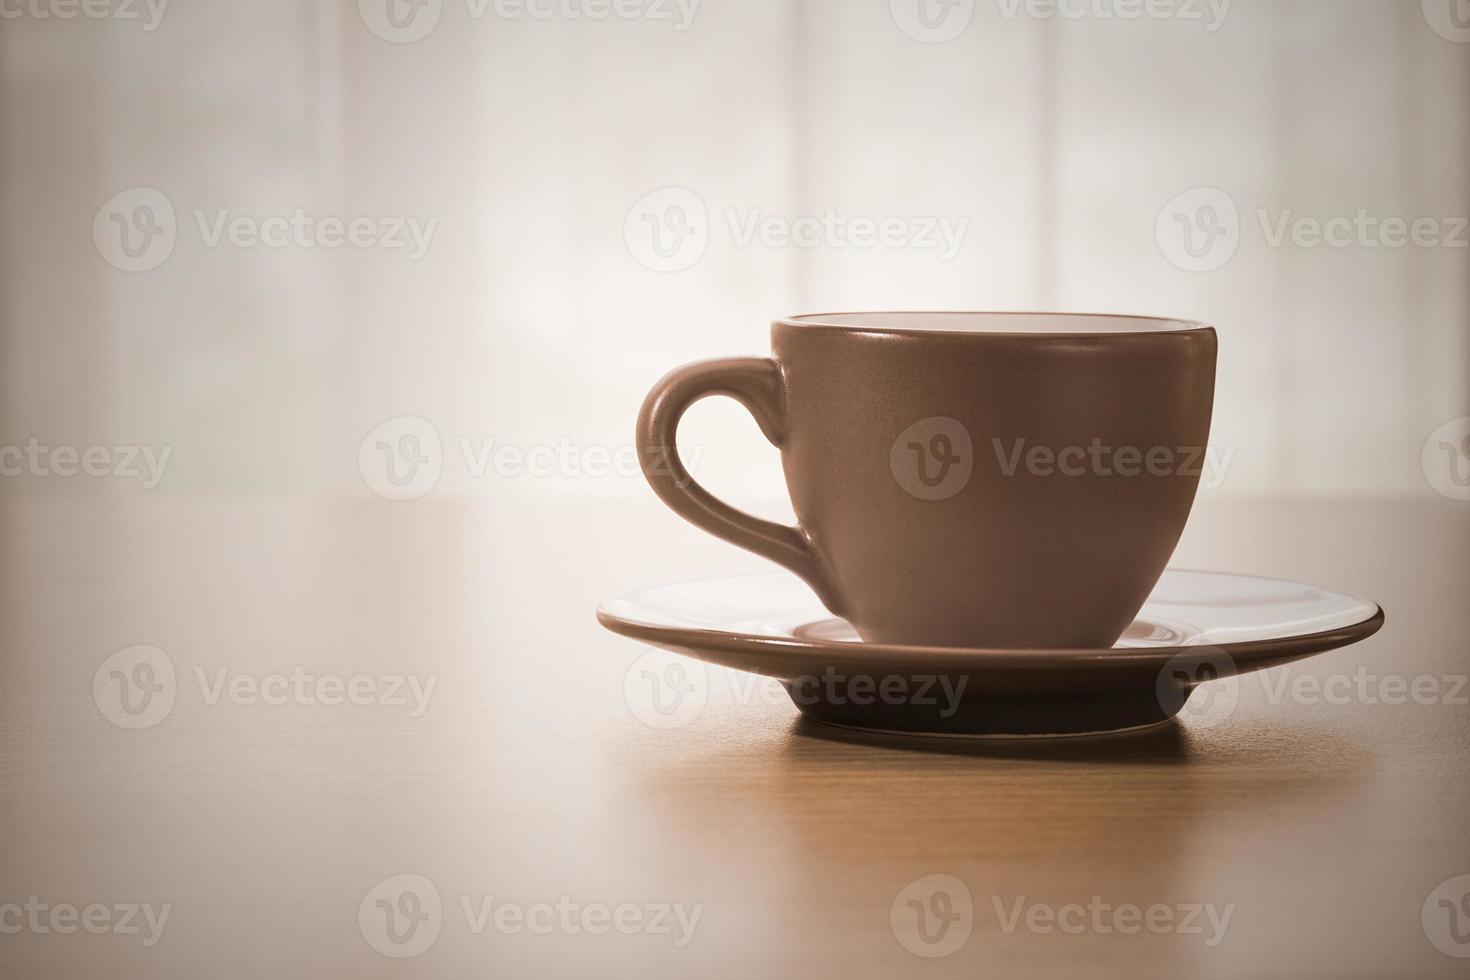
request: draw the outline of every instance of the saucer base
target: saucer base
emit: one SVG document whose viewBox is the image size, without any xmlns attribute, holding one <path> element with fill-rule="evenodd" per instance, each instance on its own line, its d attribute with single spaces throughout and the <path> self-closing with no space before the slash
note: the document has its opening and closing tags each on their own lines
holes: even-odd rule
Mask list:
<svg viewBox="0 0 1470 980">
<path fill-rule="evenodd" d="M 812 720 L 837 727 L 886 734 L 967 738 L 1047 738 L 1120 733 L 1159 725 L 1174 718 L 1185 697 L 1160 699 L 1154 690 L 1077 693 L 1022 697 L 977 692 L 971 687 L 972 677 L 961 675 L 937 679 L 926 692 L 914 685 L 902 700 L 885 700 L 876 692 L 845 691 L 828 686 L 826 690 L 787 681 L 782 682 L 797 709 Z"/>
<path fill-rule="evenodd" d="M 1041 734 L 1000 734 L 921 732 L 854 726 L 821 719 L 802 711 L 803 718 L 816 725 L 841 731 L 893 738 L 931 739 L 939 741 L 1017 743 L 1046 742 L 1053 741 L 1101 739 L 1153 731 L 1175 724 L 1175 718 L 1169 718 L 1135 727 L 1083 732 L 1061 732 Z"/>
</svg>

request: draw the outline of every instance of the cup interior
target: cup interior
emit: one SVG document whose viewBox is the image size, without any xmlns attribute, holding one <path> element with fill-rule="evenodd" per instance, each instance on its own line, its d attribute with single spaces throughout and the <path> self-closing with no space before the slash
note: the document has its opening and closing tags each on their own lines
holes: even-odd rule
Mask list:
<svg viewBox="0 0 1470 980">
<path fill-rule="evenodd" d="M 885 333 L 899 333 L 1089 335 L 1175 332 L 1207 329 L 1207 325 L 1185 320 L 1144 316 L 1106 314 L 952 311 L 890 311 L 886 312 L 852 312 L 797 315 L 780 320 L 780 324 L 802 327 L 832 328 Z"/>
</svg>

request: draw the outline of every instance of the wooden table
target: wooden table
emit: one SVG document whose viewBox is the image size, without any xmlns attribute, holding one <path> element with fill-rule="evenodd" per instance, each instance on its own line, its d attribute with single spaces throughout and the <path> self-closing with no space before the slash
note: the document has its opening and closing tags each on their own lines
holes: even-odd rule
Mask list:
<svg viewBox="0 0 1470 980">
<path fill-rule="evenodd" d="M 977 744 L 860 736 L 801 722 L 790 703 L 738 675 L 708 670 L 705 707 L 681 727 L 654 727 L 626 678 L 646 650 L 598 629 L 592 614 L 601 598 L 653 582 L 760 568 L 760 563 L 688 528 L 651 501 L 429 499 L 410 503 L 154 497 L 112 499 L 8 497 L 0 505 L 4 653 L 0 672 L 0 975 L 10 977 L 930 977 L 1466 977 L 1470 951 L 1470 916 L 1440 884 L 1470 872 L 1470 691 L 1454 685 L 1470 670 L 1470 507 L 1448 503 L 1233 503 L 1200 506 L 1175 563 L 1299 578 L 1374 597 L 1388 610 L 1388 626 L 1371 641 L 1241 682 L 1236 710 L 1218 724 L 1178 725 L 1111 739 Z M 139 680 L 141 662 L 172 671 L 175 700 L 161 717 L 122 713 L 106 691 Z M 1394 703 L 1395 677 L 1439 685 L 1431 703 Z M 1368 672 L 1347 701 L 1311 681 Z"/>
</svg>

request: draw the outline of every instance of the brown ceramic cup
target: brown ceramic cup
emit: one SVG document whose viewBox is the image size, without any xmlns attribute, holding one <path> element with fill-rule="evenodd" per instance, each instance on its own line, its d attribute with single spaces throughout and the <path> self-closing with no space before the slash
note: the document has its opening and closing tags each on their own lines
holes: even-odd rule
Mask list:
<svg viewBox="0 0 1470 980">
<path fill-rule="evenodd" d="M 795 316 L 772 325 L 773 357 L 710 360 L 679 367 L 653 386 L 639 416 L 637 442 L 646 477 L 661 499 L 691 523 L 793 570 L 867 641 L 918 645 L 1062 649 L 1112 646 L 1141 608 L 1178 542 L 1195 498 L 1212 415 L 1217 339 L 1212 327 L 1192 322 L 1112 315 L 877 312 Z M 792 528 L 742 513 L 714 497 L 691 478 L 673 450 L 680 418 L 692 403 L 711 394 L 734 397 L 748 408 L 780 454 L 798 525 Z"/>
</svg>

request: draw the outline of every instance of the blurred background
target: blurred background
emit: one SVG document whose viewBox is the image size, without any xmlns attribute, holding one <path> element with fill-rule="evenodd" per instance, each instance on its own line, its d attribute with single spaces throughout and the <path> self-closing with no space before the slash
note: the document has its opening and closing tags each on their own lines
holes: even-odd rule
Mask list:
<svg viewBox="0 0 1470 980">
<path fill-rule="evenodd" d="M 0 492 L 218 494 L 648 495 L 631 464 L 631 425 L 644 392 L 667 369 L 689 359 L 766 351 L 769 320 L 789 312 L 865 308 L 955 308 L 1124 312 L 1202 319 L 1218 325 L 1222 349 L 1213 443 L 1231 461 L 1210 495 L 1435 496 L 1428 441 L 1470 410 L 1470 4 L 1463 0 L 370 0 L 336 3 L 7 0 L 0 26 L 0 445 L 110 449 L 113 477 L 50 478 L 12 453 Z M 690 413 L 682 447 L 704 482 L 747 506 L 783 512 L 778 458 L 738 406 L 714 400 Z M 406 493 L 376 454 L 381 443 L 430 465 Z M 146 447 L 167 464 L 128 478 L 118 447 Z"/>
</svg>

